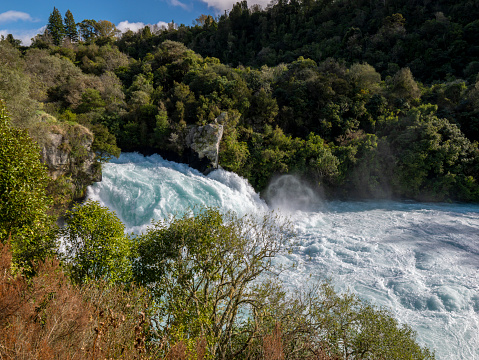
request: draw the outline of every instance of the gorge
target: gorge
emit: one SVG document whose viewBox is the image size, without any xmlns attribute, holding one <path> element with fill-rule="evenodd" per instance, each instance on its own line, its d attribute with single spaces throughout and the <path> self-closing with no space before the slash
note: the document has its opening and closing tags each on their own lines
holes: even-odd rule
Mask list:
<svg viewBox="0 0 479 360">
<path fill-rule="evenodd" d="M 213 206 L 225 211 L 231 210 L 241 215 L 248 213 L 258 214 L 273 210 L 278 211 L 294 223 L 298 236 L 298 249 L 289 256 L 276 260 L 289 265 L 297 265 L 282 275 L 289 288 L 295 289 L 308 281 L 330 278 L 336 289 L 342 291 L 350 290 L 371 303 L 390 309 L 400 322 L 408 323 L 418 334 L 418 341 L 436 350 L 437 359 L 474 359 L 479 357 L 479 280 L 476 275 L 479 268 L 479 205 L 451 203 L 427 203 L 384 201 L 309 201 L 308 189 L 289 179 L 278 183 L 269 207 L 244 179 L 233 173 L 217 169 L 206 176 L 186 165 L 167 161 L 156 155 L 148 157 L 135 153 L 123 153 L 120 158 L 104 165 L 102 181 L 88 188 L 88 198 L 109 206 L 125 224 L 128 232 L 140 233 L 146 229 L 153 219 L 165 218 L 172 213 L 183 213 L 187 208 L 197 206 Z"/>
</svg>

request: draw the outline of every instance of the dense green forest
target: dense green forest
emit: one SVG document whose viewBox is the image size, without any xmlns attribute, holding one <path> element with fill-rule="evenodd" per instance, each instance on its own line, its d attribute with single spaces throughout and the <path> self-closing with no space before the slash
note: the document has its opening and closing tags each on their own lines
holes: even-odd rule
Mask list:
<svg viewBox="0 0 479 360">
<path fill-rule="evenodd" d="M 292 295 L 283 290 L 272 258 L 291 250 L 291 224 L 270 215 L 261 220 L 221 213 L 216 209 L 195 209 L 194 213 L 159 221 L 143 234 L 129 236 L 115 214 L 91 201 L 67 210 L 61 230 L 55 224 L 56 208 L 68 205 L 72 197 L 66 184 L 76 179 L 49 179 L 46 167 L 40 161 L 40 148 L 46 144 L 49 133 L 78 135 L 79 131 L 91 133 L 98 166 L 124 151 L 157 152 L 173 160 L 182 158 L 188 126 L 219 122 L 225 127 L 220 149 L 220 165 L 245 177 L 261 192 L 273 177 L 283 174 L 297 174 L 327 197 L 394 198 L 441 201 L 479 201 L 479 41 L 477 37 L 479 9 L 474 1 L 277 1 L 264 9 L 242 2 L 220 17 L 200 16 L 194 26 L 170 25 L 167 29 L 151 28 L 120 34 L 111 22 L 87 19 L 77 23 L 69 10 L 63 17 L 55 7 L 45 30 L 26 48 L 10 35 L 0 41 L 0 212 L 1 267 L 0 294 L 1 356 L 38 359 L 67 358 L 324 359 L 434 359 L 434 355 L 417 344 L 413 330 L 397 322 L 388 311 L 367 304 L 350 294 L 337 295 L 328 283 L 312 284 Z M 67 149 L 79 163 L 86 155 L 80 143 L 70 142 Z M 59 238 L 65 239 L 64 249 L 59 252 Z"/>
<path fill-rule="evenodd" d="M 257 6 L 248 7 L 246 2 L 237 3 L 230 13 L 219 17 L 201 16 L 194 26 L 172 25 L 167 29 L 145 28 L 137 32 L 119 33 L 109 21 L 84 20 L 74 26 L 73 14 L 67 13 L 64 20 L 55 8 L 44 34 L 39 34 L 27 49 L 11 38 L 2 41 L 0 51 L 2 59 L 0 91 L 17 126 L 35 129 L 55 120 L 60 127 L 70 123 L 81 123 L 96 133 L 95 148 L 105 160 L 121 151 L 157 152 L 173 160 L 181 159 L 188 125 L 209 123 L 218 119 L 225 127 L 220 153 L 220 165 L 245 177 L 259 191 L 263 191 L 272 177 L 287 173 L 297 174 L 330 197 L 405 198 L 430 201 L 479 201 L 479 163 L 477 142 L 479 138 L 479 73 L 476 6 L 471 2 L 320 1 L 312 2 L 280 1 L 262 10 Z"/>
</svg>

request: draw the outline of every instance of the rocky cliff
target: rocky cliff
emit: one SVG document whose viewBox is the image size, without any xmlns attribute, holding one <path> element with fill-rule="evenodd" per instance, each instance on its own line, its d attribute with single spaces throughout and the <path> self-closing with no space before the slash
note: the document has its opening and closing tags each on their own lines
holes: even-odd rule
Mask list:
<svg viewBox="0 0 479 360">
<path fill-rule="evenodd" d="M 216 122 L 201 126 L 192 126 L 188 128 L 188 132 L 186 138 L 186 149 L 187 163 L 192 167 L 206 174 L 211 171 L 218 168 L 219 154 L 219 147 L 223 134 L 223 125 L 219 124 Z"/>
<path fill-rule="evenodd" d="M 95 160 L 95 154 L 92 150 L 94 137 L 90 130 L 78 124 L 68 124 L 62 123 L 61 125 L 57 123 L 47 126 L 43 135 L 43 139 L 40 143 L 42 154 L 42 161 L 47 165 L 50 176 L 58 183 L 62 183 L 63 192 L 68 192 L 72 201 L 84 197 L 87 187 L 94 182 L 101 181 L 101 168 Z"/>
</svg>

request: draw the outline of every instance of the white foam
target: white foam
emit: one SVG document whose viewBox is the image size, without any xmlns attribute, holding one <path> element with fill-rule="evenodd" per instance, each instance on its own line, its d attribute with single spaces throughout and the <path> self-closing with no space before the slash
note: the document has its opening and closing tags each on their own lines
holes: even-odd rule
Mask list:
<svg viewBox="0 0 479 360">
<path fill-rule="evenodd" d="M 420 342 L 436 349 L 439 359 L 479 359 L 479 317 L 478 313 L 479 287 L 479 252 L 477 248 L 479 240 L 479 206 L 471 205 L 425 204 L 386 202 L 334 202 L 323 205 L 321 214 L 314 212 L 297 214 L 293 218 L 300 232 L 303 246 L 300 250 L 305 266 L 305 272 L 331 277 L 337 288 L 343 290 L 350 288 L 364 298 L 378 305 L 389 307 L 400 321 L 409 324 L 418 331 Z M 304 274 L 295 273 L 284 277 L 296 276 L 304 278 Z"/>
<path fill-rule="evenodd" d="M 273 206 L 284 210 L 295 225 L 299 235 L 298 251 L 277 260 L 286 263 L 300 262 L 296 268 L 285 273 L 284 277 L 290 286 L 300 286 L 306 277 L 319 278 L 331 278 L 338 290 L 350 289 L 367 301 L 390 308 L 399 320 L 409 324 L 417 331 L 419 342 L 437 350 L 437 359 L 479 360 L 479 206 L 459 204 L 422 204 L 402 202 L 330 202 L 318 203 L 317 197 L 310 201 L 302 197 L 300 202 L 291 204 L 287 189 L 291 182 L 285 185 L 277 184 L 276 193 L 280 194 L 280 199 L 272 197 Z M 263 212 L 268 208 L 245 179 L 223 170 L 217 170 L 206 176 L 184 165 L 166 161 L 158 156 L 144 157 L 138 154 L 123 154 L 118 160 L 104 166 L 103 181 L 89 188 L 88 196 L 115 210 L 129 231 L 140 232 L 145 230 L 152 220 L 166 217 L 172 213 L 180 213 L 195 205 L 216 206 L 242 214 Z M 295 182 L 293 198 L 304 193 Z"/>
</svg>

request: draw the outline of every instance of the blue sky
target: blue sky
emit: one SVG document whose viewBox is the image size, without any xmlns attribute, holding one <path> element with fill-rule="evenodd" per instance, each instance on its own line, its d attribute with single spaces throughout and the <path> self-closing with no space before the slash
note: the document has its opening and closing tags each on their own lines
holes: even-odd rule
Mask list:
<svg viewBox="0 0 479 360">
<path fill-rule="evenodd" d="M 117 0 L 88 0 L 74 1 L 58 0 L 54 1 L 46 0 L 0 0 L 0 35 L 13 34 L 16 39 L 22 40 L 22 45 L 30 45 L 30 39 L 38 33 L 42 32 L 54 7 L 58 8 L 63 17 L 68 8 L 72 13 L 76 22 L 80 22 L 85 19 L 104 20 L 109 20 L 122 30 L 129 28 L 134 31 L 146 24 L 163 24 L 173 21 L 178 24 L 192 25 L 193 21 L 202 14 L 209 14 L 214 16 L 230 9 L 237 0 L 137 0 L 133 1 Z M 248 0 L 248 6 L 258 3 L 264 6 L 269 2 L 265 0 Z"/>
</svg>

